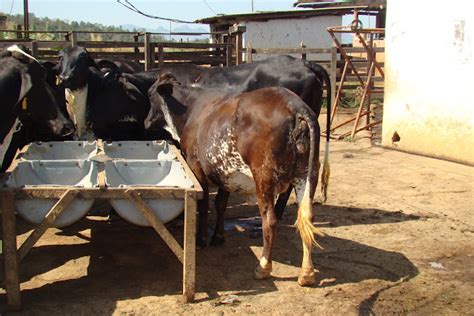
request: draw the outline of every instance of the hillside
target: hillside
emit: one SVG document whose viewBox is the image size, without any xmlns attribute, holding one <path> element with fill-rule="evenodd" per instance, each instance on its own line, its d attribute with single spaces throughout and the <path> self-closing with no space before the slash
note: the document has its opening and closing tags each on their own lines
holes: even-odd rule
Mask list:
<svg viewBox="0 0 474 316">
<path fill-rule="evenodd" d="M 118 27 L 80 21 L 65 21 L 60 19 L 40 18 L 31 13 L 29 16 L 30 26 L 30 30 L 55 31 L 73 31 L 120 32 L 144 32 L 143 28 L 127 25 Z M 117 41 L 133 41 L 132 35 L 126 34 L 94 34 L 90 35 L 84 34 L 79 34 L 78 40 L 94 40 Z M 23 25 L 23 15 L 11 15 L 5 14 L 7 18 L 6 21 L 6 29 L 15 30 L 18 24 Z M 30 38 L 41 40 L 61 40 L 61 34 L 32 34 Z M 170 40 L 174 41 L 178 40 L 185 41 L 207 41 L 204 37 L 195 38 L 188 36 L 185 38 L 174 38 Z M 0 39 L 4 39 L 15 38 L 15 33 L 4 33 L 0 32 Z M 153 41 L 170 41 L 169 37 L 153 35 Z M 146 30 L 150 32 L 163 31 L 160 29 L 155 30 Z M 205 29 L 194 30 L 200 32 L 206 32 Z M 181 32 L 177 28 L 174 32 Z"/>
</svg>

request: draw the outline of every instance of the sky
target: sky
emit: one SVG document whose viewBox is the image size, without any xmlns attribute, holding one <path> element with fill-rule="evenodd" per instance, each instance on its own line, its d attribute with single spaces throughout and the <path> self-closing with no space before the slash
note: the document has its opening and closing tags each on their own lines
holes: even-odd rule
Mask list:
<svg viewBox="0 0 474 316">
<path fill-rule="evenodd" d="M 156 28 L 160 25 L 169 28 L 169 22 L 159 21 L 144 17 L 125 8 L 114 0 L 29 0 L 29 11 L 39 17 L 57 18 L 72 21 L 83 21 L 118 26 L 126 24 L 130 24 L 145 28 Z M 128 0 L 140 10 L 152 15 L 189 21 L 214 16 L 218 14 L 230 14 L 251 12 L 252 0 Z M 292 10 L 295 0 L 253 0 L 255 11 L 269 11 Z M 18 14 L 23 14 L 23 0 L 0 0 L 0 12 Z M 189 25 L 191 28 L 200 26 Z M 173 23 L 172 27 L 180 25 Z"/>
</svg>

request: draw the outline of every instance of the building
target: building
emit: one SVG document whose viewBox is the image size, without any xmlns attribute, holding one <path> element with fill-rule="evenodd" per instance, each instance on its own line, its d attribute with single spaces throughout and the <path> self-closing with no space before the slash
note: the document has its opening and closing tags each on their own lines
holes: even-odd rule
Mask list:
<svg viewBox="0 0 474 316">
<path fill-rule="evenodd" d="M 216 16 L 199 20 L 196 22 L 210 25 L 211 32 L 219 32 L 233 30 L 231 38 L 220 38 L 216 37 L 214 41 L 223 42 L 231 42 L 235 41 L 242 49 L 249 45 L 253 48 L 299 48 L 302 42 L 309 48 L 328 48 L 332 46 L 333 42 L 327 32 L 327 27 L 342 25 L 342 16 L 351 13 L 352 8 L 345 7 L 343 8 L 325 8 L 310 10 L 300 10 L 269 12 L 262 12 L 230 15 Z M 254 55 L 254 59 L 265 58 L 265 56 Z"/>
<path fill-rule="evenodd" d="M 469 1 L 454 0 L 444 5 L 428 5 L 424 1 L 390 0 L 387 7 L 385 65 L 385 89 L 382 144 L 402 150 L 466 163 L 474 165 L 474 108 L 472 98 L 474 63 L 474 18 Z M 396 131 L 400 140 L 392 145 L 392 138 Z"/>
</svg>

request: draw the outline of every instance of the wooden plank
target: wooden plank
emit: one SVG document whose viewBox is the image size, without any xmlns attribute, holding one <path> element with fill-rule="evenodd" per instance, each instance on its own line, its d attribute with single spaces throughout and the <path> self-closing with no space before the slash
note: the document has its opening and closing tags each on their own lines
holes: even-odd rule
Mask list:
<svg viewBox="0 0 474 316">
<path fill-rule="evenodd" d="M 26 187 L 19 189 L 14 189 L 15 195 L 20 199 L 31 199 L 35 198 L 40 199 L 57 199 L 61 197 L 67 189 L 72 189 L 77 190 L 77 197 L 87 199 L 95 198 L 112 199 L 120 199 L 125 197 L 123 188 L 108 188 L 104 190 L 96 188 L 60 187 L 62 188 L 54 187 Z M 177 187 L 161 187 L 151 186 L 149 187 L 133 187 L 134 190 L 139 193 L 145 198 L 168 199 L 184 199 L 185 193 L 184 189 Z M 198 198 L 202 198 L 202 191 L 199 191 L 200 185 L 197 190 L 198 192 Z M 0 188 L 0 192 L 6 190 Z"/>
<path fill-rule="evenodd" d="M 70 42 L 68 41 L 37 41 L 38 43 L 38 48 L 41 49 L 47 48 L 51 49 L 64 48 L 70 46 Z"/>
<path fill-rule="evenodd" d="M 107 59 L 111 60 L 118 59 L 124 59 L 128 60 L 143 59 L 144 57 L 145 56 L 141 53 L 129 52 L 89 52 L 89 54 L 92 58 L 97 59 Z"/>
<path fill-rule="evenodd" d="M 168 52 L 163 52 L 163 58 L 168 60 L 179 59 L 191 59 L 197 57 L 221 57 L 225 56 L 225 51 L 194 50 L 190 51 Z M 158 60 L 159 53 L 155 55 Z"/>
<path fill-rule="evenodd" d="M 171 64 L 188 63 L 206 65 L 215 65 L 224 64 L 227 58 L 223 57 L 200 57 L 198 56 L 193 58 L 180 60 L 164 60 L 164 64 Z"/>
<path fill-rule="evenodd" d="M 0 193 L 0 210 L 2 214 L 2 246 L 4 261 L 4 267 L 5 287 L 7 299 L 7 306 L 10 311 L 18 311 L 21 307 L 20 285 L 19 276 L 19 266 L 17 250 L 16 229 L 16 222 L 14 206 L 14 196 L 12 191 L 5 191 Z"/>
<path fill-rule="evenodd" d="M 337 51 L 337 47 L 332 47 L 331 49 L 331 53 L 330 74 L 331 94 L 331 98 L 332 102 L 334 102 L 336 94 L 337 70 L 338 72 L 337 64 L 337 60 L 338 56 Z M 333 116 L 331 116 L 332 120 Z M 329 109 L 326 110 L 329 111 Z"/>
<path fill-rule="evenodd" d="M 258 54 L 330 54 L 331 52 L 331 48 L 253 48 L 253 53 Z"/>
<path fill-rule="evenodd" d="M 225 48 L 229 45 L 232 45 L 230 44 L 207 43 L 180 43 L 162 42 L 158 42 L 157 45 L 161 45 L 166 48 L 183 48 L 196 49 L 221 48 Z"/>
<path fill-rule="evenodd" d="M 183 299 L 188 303 L 194 301 L 195 289 L 196 252 L 196 222 L 197 202 L 195 192 L 187 190 L 185 200 L 185 212 L 184 235 L 184 249 L 183 272 Z"/>
<path fill-rule="evenodd" d="M 114 41 L 79 41 L 77 45 L 82 46 L 88 48 L 138 48 L 142 47 L 142 43 L 138 42 Z"/>
<path fill-rule="evenodd" d="M 52 225 L 58 216 L 67 208 L 77 195 L 77 191 L 72 189 L 68 189 L 46 215 L 42 222 L 39 224 L 20 247 L 18 251 L 19 262 L 21 262 L 34 245 L 44 233 L 48 228 L 52 227 Z"/>
<path fill-rule="evenodd" d="M 360 87 L 360 83 L 358 80 L 356 76 L 352 75 L 347 75 L 346 78 L 346 82 L 357 82 L 359 85 Z M 384 78 L 378 77 L 372 77 L 371 81 L 372 80 L 374 82 L 384 82 Z M 368 77 L 369 76 L 364 75 L 360 75 L 360 77 L 364 82 L 367 81 Z"/>
<path fill-rule="evenodd" d="M 345 52 L 349 54 L 352 53 L 367 53 L 366 49 L 363 47 L 344 47 Z M 385 48 L 383 47 L 374 47 L 373 50 L 375 52 L 379 52 L 383 53 L 385 50 Z"/>
<path fill-rule="evenodd" d="M 204 58 L 189 60 L 164 60 L 164 65 L 188 64 L 203 65 L 218 66 L 225 63 L 226 59 L 223 57 L 219 58 L 212 58 L 202 59 Z M 159 64 L 155 62 L 155 68 Z"/>
<path fill-rule="evenodd" d="M 132 201 L 137 208 L 140 212 L 151 225 L 167 245 L 173 252 L 182 263 L 184 263 L 184 254 L 183 250 L 174 237 L 170 233 L 161 221 L 159 220 L 150 207 L 142 198 L 139 193 L 135 192 L 134 189 L 129 189 L 125 191 L 125 193 L 131 202 Z"/>
</svg>

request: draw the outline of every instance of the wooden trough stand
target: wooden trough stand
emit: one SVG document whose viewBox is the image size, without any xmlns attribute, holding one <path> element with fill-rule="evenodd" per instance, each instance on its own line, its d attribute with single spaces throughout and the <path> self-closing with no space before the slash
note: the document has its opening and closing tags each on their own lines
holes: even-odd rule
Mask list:
<svg viewBox="0 0 474 316">
<path fill-rule="evenodd" d="M 202 188 L 179 151 L 173 146 L 171 147 L 193 183 L 193 188 L 188 189 L 172 187 L 160 187 L 156 186 L 144 187 L 109 188 L 105 186 L 104 173 L 99 171 L 99 187 L 91 188 L 85 188 L 70 186 L 53 187 L 41 186 L 18 188 L 0 188 L 0 209 L 2 216 L 3 235 L 4 281 L 7 299 L 7 306 L 9 310 L 19 310 L 21 306 L 19 271 L 19 265 L 24 258 L 49 227 L 50 229 L 58 216 L 76 199 L 127 199 L 131 201 L 182 263 L 183 267 L 183 297 L 185 302 L 193 302 L 195 294 L 195 245 L 197 200 L 202 198 Z M 59 199 L 48 212 L 42 222 L 38 224 L 22 245 L 17 249 L 15 205 L 15 199 Z M 178 243 L 158 217 L 144 200 L 149 198 L 162 199 L 177 199 L 184 200 L 184 238 L 183 247 Z M 15 167 L 15 162 L 4 176 L 0 177 L 1 186 L 8 175 Z"/>
</svg>

